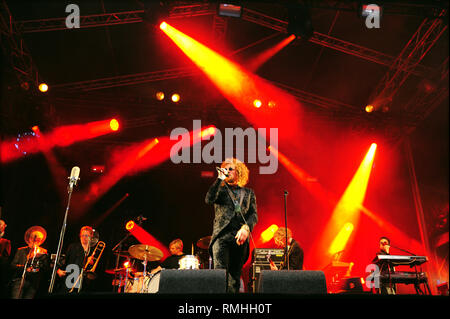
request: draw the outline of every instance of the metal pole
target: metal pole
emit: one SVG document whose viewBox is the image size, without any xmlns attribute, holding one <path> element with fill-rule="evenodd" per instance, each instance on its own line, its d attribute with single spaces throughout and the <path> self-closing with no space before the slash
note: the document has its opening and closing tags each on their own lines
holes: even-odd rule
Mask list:
<svg viewBox="0 0 450 319">
<path fill-rule="evenodd" d="M 434 278 L 436 274 L 435 269 L 434 260 L 435 262 L 435 254 L 431 248 L 429 240 L 425 218 L 416 174 L 414 164 L 413 156 L 409 136 L 405 140 L 405 147 L 411 184 L 414 201 L 416 213 L 422 244 L 425 251 L 429 256 L 430 262 L 429 267 L 431 280 L 433 284 L 431 286 L 433 291 L 435 286 L 434 284 L 435 282 Z"/>
</svg>

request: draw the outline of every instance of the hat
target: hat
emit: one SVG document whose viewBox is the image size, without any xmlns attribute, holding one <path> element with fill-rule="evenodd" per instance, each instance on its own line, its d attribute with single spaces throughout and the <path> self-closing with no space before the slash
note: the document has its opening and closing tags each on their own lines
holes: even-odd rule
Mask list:
<svg viewBox="0 0 450 319">
<path fill-rule="evenodd" d="M 47 235 L 47 233 L 45 229 L 43 227 L 39 226 L 31 226 L 25 233 L 24 238 L 25 242 L 29 245 L 31 242 L 31 234 L 34 232 L 40 232 L 43 236 L 43 238 L 40 244 L 44 243 L 46 239 Z"/>
</svg>

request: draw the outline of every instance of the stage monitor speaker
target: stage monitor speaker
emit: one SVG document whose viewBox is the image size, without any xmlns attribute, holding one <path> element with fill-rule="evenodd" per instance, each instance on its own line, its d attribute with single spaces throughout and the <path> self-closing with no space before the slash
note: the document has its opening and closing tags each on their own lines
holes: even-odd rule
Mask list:
<svg viewBox="0 0 450 319">
<path fill-rule="evenodd" d="M 359 277 L 344 277 L 346 278 L 341 278 L 338 293 L 362 293 L 364 290 L 361 282 L 361 278 Z"/>
<path fill-rule="evenodd" d="M 176 294 L 186 294 L 197 293 L 201 294 L 220 293 L 226 293 L 226 270 L 222 269 L 165 269 L 161 271 L 158 293 L 165 294 L 165 293 Z"/>
<path fill-rule="evenodd" d="M 326 294 L 327 292 L 326 279 L 323 271 L 292 270 L 281 270 L 277 271 L 267 270 L 263 270 L 260 275 L 259 286 L 257 292 L 260 293 L 283 294 Z"/>
</svg>

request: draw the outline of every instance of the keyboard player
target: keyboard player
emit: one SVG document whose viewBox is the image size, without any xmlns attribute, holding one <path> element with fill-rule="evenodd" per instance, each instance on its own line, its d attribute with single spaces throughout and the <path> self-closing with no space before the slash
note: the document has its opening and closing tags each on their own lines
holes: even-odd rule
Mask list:
<svg viewBox="0 0 450 319">
<path fill-rule="evenodd" d="M 380 275 L 386 275 L 390 273 L 394 273 L 395 271 L 394 265 L 390 261 L 384 260 L 380 260 L 376 257 L 371 261 L 378 266 L 380 271 Z M 384 282 L 380 282 L 380 286 L 377 290 L 377 293 L 381 294 L 394 295 L 396 294 L 396 286 L 394 283 Z M 379 240 L 379 250 L 376 255 L 390 255 L 390 239 L 382 235 Z"/>
</svg>

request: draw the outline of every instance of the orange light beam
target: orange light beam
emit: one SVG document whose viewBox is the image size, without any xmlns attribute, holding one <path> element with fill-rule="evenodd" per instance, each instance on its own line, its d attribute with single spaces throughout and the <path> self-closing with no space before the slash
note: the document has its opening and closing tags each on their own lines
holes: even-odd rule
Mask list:
<svg viewBox="0 0 450 319">
<path fill-rule="evenodd" d="M 180 137 L 180 141 L 171 140 L 165 136 L 147 140 L 138 144 L 122 149 L 117 149 L 111 156 L 110 165 L 111 169 L 97 181 L 91 184 L 88 192 L 74 194 L 75 197 L 81 196 L 79 210 L 86 210 L 92 203 L 103 195 L 120 180 L 124 177 L 128 175 L 136 174 L 160 164 L 170 158 L 172 151 L 190 147 L 198 143 L 203 139 L 215 134 L 216 130 L 213 126 L 207 126 L 184 134 Z M 176 143 L 177 147 L 173 147 Z"/>
<path fill-rule="evenodd" d="M 347 222 L 341 229 L 331 244 L 329 250 L 328 248 L 328 253 L 329 255 L 333 255 L 339 252 L 343 251 L 352 233 L 354 228 L 354 224 Z"/>
<path fill-rule="evenodd" d="M 324 189 L 321 185 L 316 178 L 310 175 L 305 171 L 289 159 L 286 156 L 273 146 L 271 144 L 268 148 L 272 155 L 278 158 L 279 162 L 286 167 L 286 168 L 300 184 L 306 188 L 311 194 L 324 203 L 326 203 L 332 207 L 334 206 L 337 201 L 336 197 Z"/>
<path fill-rule="evenodd" d="M 371 171 L 373 164 L 374 157 L 377 146 L 374 142 L 370 147 L 366 155 L 338 203 L 333 213 L 334 222 L 346 222 L 356 216 L 360 209 L 359 208 L 362 204 L 364 200 Z"/>
<path fill-rule="evenodd" d="M 295 39 L 297 37 L 294 35 L 290 35 L 290 36 L 284 39 L 278 43 L 274 46 L 262 52 L 252 59 L 248 66 L 248 69 L 253 72 L 257 71 L 260 67 L 280 51 Z"/>
<path fill-rule="evenodd" d="M 93 227 L 97 227 L 114 211 L 117 207 L 121 205 L 123 201 L 129 197 L 129 194 L 127 193 L 115 203 L 99 218 L 93 223 L 92 222 Z"/>
<path fill-rule="evenodd" d="M 277 127 L 285 133 L 280 135 L 281 138 L 292 136 L 298 130 L 299 124 L 299 120 L 300 104 L 297 99 L 263 79 L 247 71 L 242 67 L 214 51 L 166 23 L 164 23 L 161 29 L 182 51 L 187 57 L 193 61 L 196 65 L 241 114 L 251 123 L 258 127 Z M 269 101 L 274 101 L 277 107 L 273 108 L 262 108 L 254 109 L 253 104 L 254 99 L 258 99 L 265 103 Z"/>
<path fill-rule="evenodd" d="M 329 257 L 336 253 L 335 248 L 331 247 L 333 244 L 333 239 L 338 237 L 338 233 L 346 224 L 351 223 L 354 227 L 358 223 L 360 215 L 360 207 L 362 206 L 366 193 L 368 183 L 373 164 L 375 153 L 377 147 L 376 143 L 372 143 L 364 158 L 342 196 L 334 209 L 330 219 L 322 232 L 323 235 L 319 237 L 317 249 L 321 251 L 327 251 Z M 341 250 L 345 249 L 345 245 L 342 246 Z"/>
<path fill-rule="evenodd" d="M 19 142 L 20 151 L 14 145 L 18 143 L 16 138 L 1 143 L 0 148 L 0 160 L 4 163 L 17 159 L 23 156 L 23 152 L 30 154 L 46 151 L 55 147 L 65 147 L 80 141 L 91 139 L 96 137 L 114 132 L 110 125 L 111 120 L 96 121 L 84 124 L 69 125 L 56 128 L 51 132 L 44 135 L 41 132 L 41 139 L 39 142 L 37 138 L 32 138 Z"/>
</svg>

